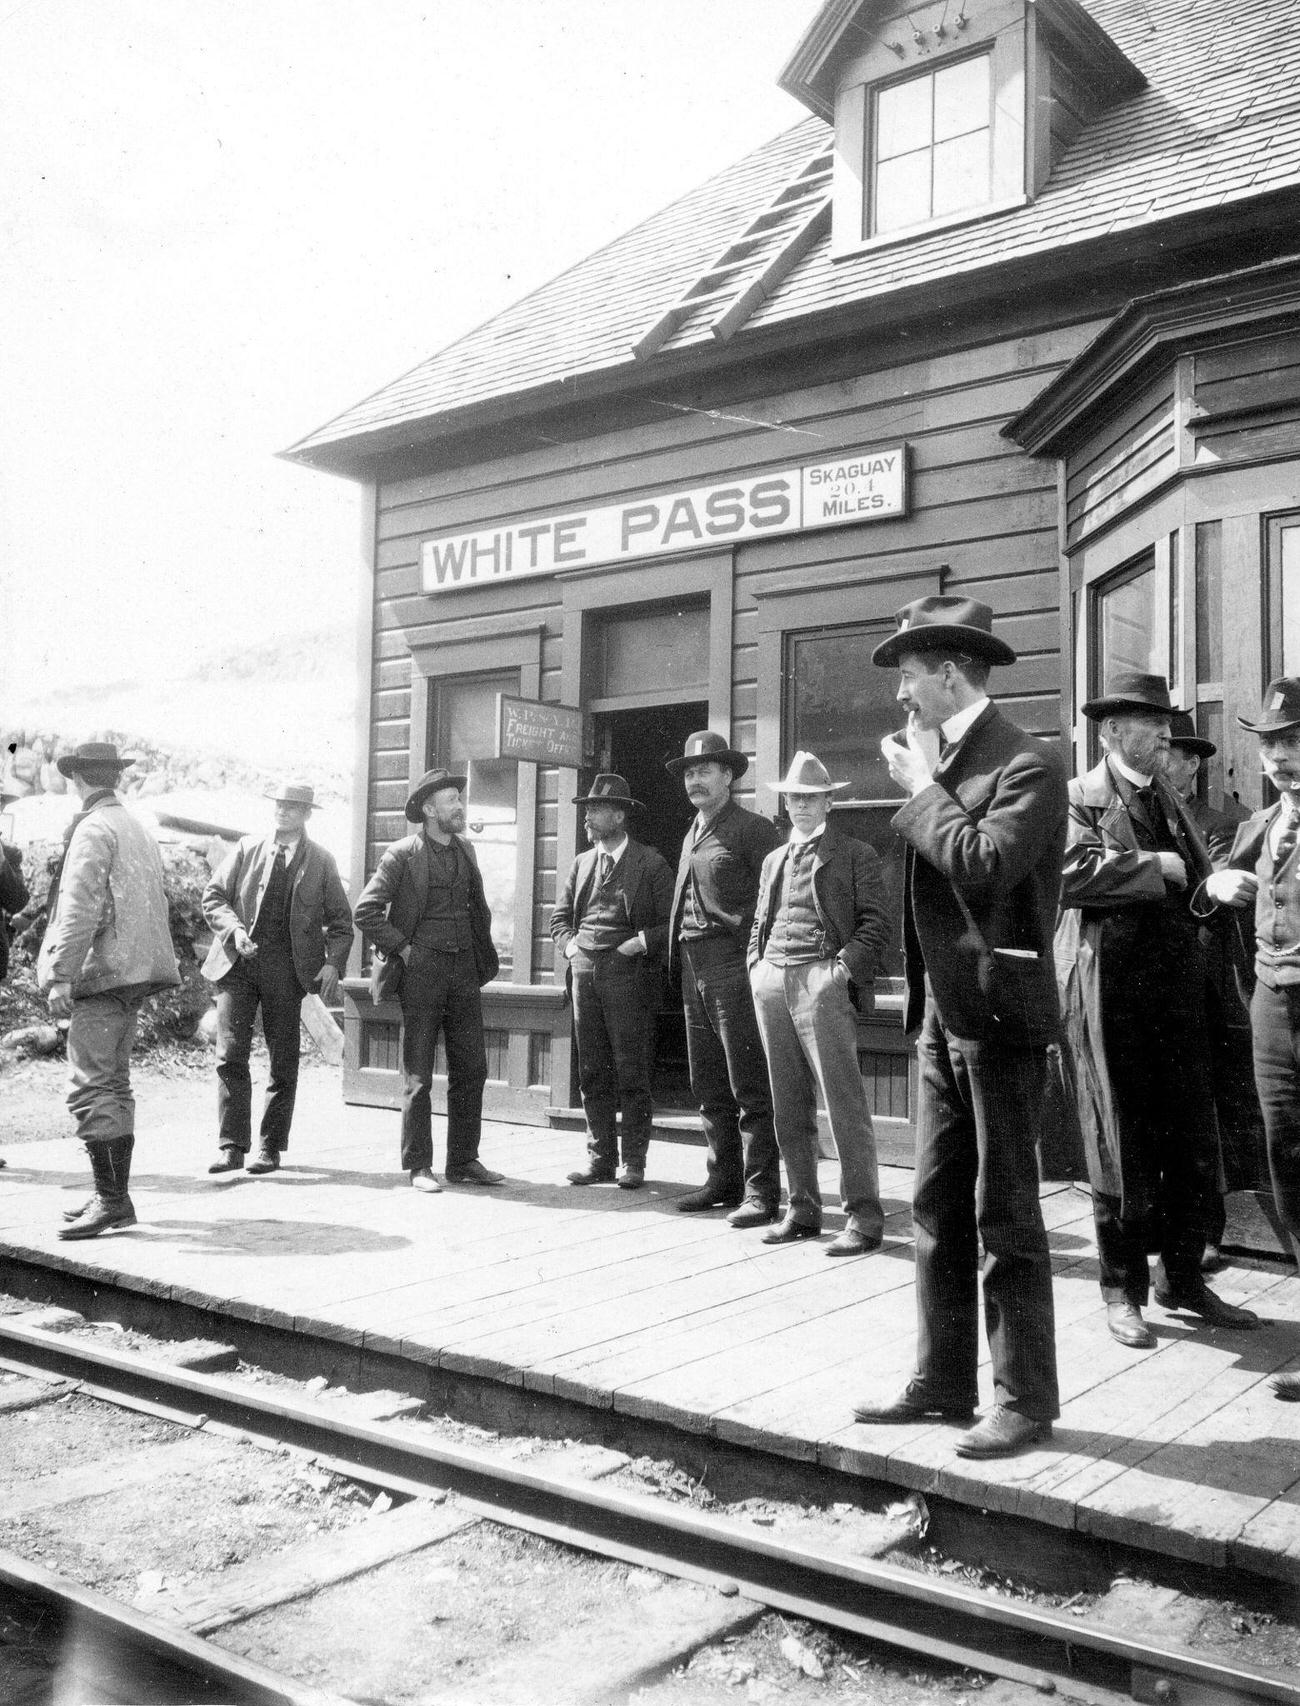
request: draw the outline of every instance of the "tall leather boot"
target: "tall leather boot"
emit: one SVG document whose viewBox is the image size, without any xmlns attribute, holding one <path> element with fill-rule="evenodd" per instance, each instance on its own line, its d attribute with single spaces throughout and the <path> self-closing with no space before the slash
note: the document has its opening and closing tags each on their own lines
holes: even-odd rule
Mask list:
<svg viewBox="0 0 1300 1706">
<path fill-rule="evenodd" d="M 95 1189 L 94 1195 L 75 1219 L 58 1232 L 61 1240 L 78 1240 L 94 1237 L 107 1230 L 135 1225 L 137 1217 L 127 1190 L 134 1139 L 131 1135 L 87 1143 Z"/>
<path fill-rule="evenodd" d="M 62 1219 L 66 1222 L 71 1223 L 76 1221 L 88 1210 L 94 1207 L 97 1195 L 93 1194 L 83 1202 L 75 1207 L 62 1211 Z M 133 1153 L 134 1135 L 129 1135 L 124 1141 L 130 1146 L 127 1151 L 128 1175 L 130 1158 Z"/>
</svg>

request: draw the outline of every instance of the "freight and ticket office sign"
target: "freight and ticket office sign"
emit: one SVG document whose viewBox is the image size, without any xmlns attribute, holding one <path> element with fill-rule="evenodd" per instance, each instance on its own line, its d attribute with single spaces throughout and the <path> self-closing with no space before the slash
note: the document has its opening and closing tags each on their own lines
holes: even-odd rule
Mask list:
<svg viewBox="0 0 1300 1706">
<path fill-rule="evenodd" d="M 586 719 L 579 709 L 499 694 L 497 698 L 497 757 L 575 769 L 582 768 L 586 760 L 585 745 Z"/>
<path fill-rule="evenodd" d="M 800 531 L 898 517 L 908 513 L 908 446 L 901 443 L 742 477 L 722 484 L 662 491 L 625 502 L 536 517 L 495 529 L 435 537 L 421 544 L 422 585 L 429 594 L 572 569 L 642 559 Z"/>
</svg>

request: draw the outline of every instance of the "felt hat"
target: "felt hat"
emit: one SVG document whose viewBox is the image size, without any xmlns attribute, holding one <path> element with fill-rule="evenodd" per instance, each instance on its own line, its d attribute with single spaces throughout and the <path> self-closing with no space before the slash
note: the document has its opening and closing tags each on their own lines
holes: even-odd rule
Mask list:
<svg viewBox="0 0 1300 1706">
<path fill-rule="evenodd" d="M 1197 735 L 1194 722 L 1190 714 L 1184 711 L 1175 711 L 1172 716 L 1171 723 L 1170 745 L 1202 758 L 1212 757 L 1217 751 L 1217 747 L 1213 742 Z"/>
<path fill-rule="evenodd" d="M 430 795 L 444 788 L 454 788 L 464 791 L 467 777 L 444 768 L 436 768 L 425 773 L 412 790 L 405 806 L 405 815 L 408 821 L 417 824 L 423 823 L 423 805 Z"/>
<path fill-rule="evenodd" d="M 84 742 L 72 751 L 58 758 L 56 762 L 58 771 L 65 777 L 69 777 L 86 765 L 102 765 L 115 766 L 121 771 L 134 765 L 138 760 L 132 755 L 119 756 L 115 744 L 108 742 Z"/>
<path fill-rule="evenodd" d="M 1083 715 L 1095 720 L 1126 711 L 1156 711 L 1172 719 L 1173 712 L 1167 680 L 1162 676 L 1130 670 L 1119 670 L 1109 679 L 1103 694 L 1081 706 Z"/>
<path fill-rule="evenodd" d="M 301 782 L 282 782 L 266 792 L 265 797 L 273 801 L 314 807 L 314 790 L 312 786 Z"/>
<path fill-rule="evenodd" d="M 838 791 L 848 786 L 848 782 L 832 782 L 824 765 L 815 755 L 808 751 L 800 750 L 794 754 L 785 779 L 768 785 L 780 793 L 828 793 Z"/>
<path fill-rule="evenodd" d="M 914 601 L 896 612 L 896 632 L 876 647 L 871 661 L 878 666 L 894 666 L 902 655 L 941 650 L 962 652 L 991 664 L 1007 664 L 1015 661 L 1016 652 L 992 632 L 993 613 L 990 606 L 973 599 L 941 596 L 931 596 Z"/>
<path fill-rule="evenodd" d="M 588 794 L 573 797 L 572 804 L 603 804 L 630 809 L 641 809 L 641 803 L 631 797 L 626 779 L 616 773 L 598 773 Z"/>
<path fill-rule="evenodd" d="M 1237 721 L 1242 728 L 1259 735 L 1280 733 L 1300 725 L 1300 678 L 1282 677 L 1270 682 L 1264 692 L 1259 717 L 1252 721 L 1238 714 Z"/>
<path fill-rule="evenodd" d="M 682 757 L 665 760 L 665 770 L 680 777 L 692 764 L 711 761 L 730 768 L 734 780 L 744 775 L 750 763 L 746 755 L 730 747 L 724 737 L 710 729 L 691 734 L 687 739 Z"/>
</svg>

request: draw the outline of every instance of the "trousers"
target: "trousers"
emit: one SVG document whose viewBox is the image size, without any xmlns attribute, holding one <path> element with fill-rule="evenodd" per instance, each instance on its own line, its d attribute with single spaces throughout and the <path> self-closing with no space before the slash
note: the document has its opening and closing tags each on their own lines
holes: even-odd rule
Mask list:
<svg viewBox="0 0 1300 1706">
<path fill-rule="evenodd" d="M 618 1157 L 619 1143 L 616 1119 L 620 1107 L 622 1115 L 622 1159 L 625 1165 L 644 1167 L 652 1130 L 651 1066 L 655 1036 L 655 1010 L 645 999 L 646 973 L 640 961 L 609 950 L 575 956 L 570 965 L 580 1089 L 588 1127 L 588 1152 L 594 1165 L 603 1170 L 613 1167 Z"/>
<path fill-rule="evenodd" d="M 997 1403 L 1037 1420 L 1054 1420 L 1059 1413 L 1051 1263 L 1041 1210 L 1036 1149 L 1046 1085 L 1046 1049 L 1011 1049 L 953 1035 L 945 1029 L 932 1002 L 927 1003 L 918 1045 L 919 1099 L 913 1214 L 916 1240 L 917 1378 L 935 1402 L 970 1409 L 977 1403 L 978 1303 L 981 1244 L 984 1317 Z"/>
<path fill-rule="evenodd" d="M 472 953 L 412 949 L 400 990 L 403 1021 L 402 1061 L 405 1076 L 401 1129 L 401 1166 L 409 1172 L 432 1167 L 431 1089 L 439 1034 L 443 1037 L 447 1071 L 446 1169 L 455 1170 L 478 1158 L 481 1135 L 482 1106 L 487 1070 L 480 989 Z"/>
<path fill-rule="evenodd" d="M 301 1006 L 305 993 L 297 977 L 290 950 L 263 943 L 255 958 L 236 962 L 216 986 L 217 1025 L 218 1139 L 220 1147 L 248 1152 L 251 1141 L 251 1080 L 249 1061 L 254 1021 L 260 1007 L 269 1060 L 269 1075 L 259 1133 L 261 1147 L 281 1154 L 287 1147 L 296 1098 L 301 1052 Z"/>
<path fill-rule="evenodd" d="M 840 1193 L 848 1224 L 874 1240 L 882 1235 L 883 1217 L 874 1134 L 858 1058 L 856 1013 L 846 990 L 834 977 L 830 959 L 780 966 L 759 959 L 750 974 L 756 1014 L 767 1058 L 777 1140 L 787 1176 L 789 1216 L 802 1224 L 821 1226 L 822 1206 L 818 1178 L 817 1096 L 820 1091 L 841 1167 Z"/>
<path fill-rule="evenodd" d="M 683 1005 L 692 1093 L 700 1108 L 708 1149 L 707 1181 L 719 1196 L 750 1196 L 774 1208 L 780 1196 L 779 1158 L 766 1060 L 756 1018 L 743 945 L 725 936 L 681 943 Z"/>
<path fill-rule="evenodd" d="M 144 990 L 129 987 L 74 999 L 67 1040 L 69 1074 L 67 1104 L 76 1121 L 78 1138 L 88 1144 L 133 1134 L 135 1127 L 135 1102 L 130 1081 L 130 1061 Z"/>
<path fill-rule="evenodd" d="M 1269 1172 L 1278 1215 L 1292 1243 L 1293 1252 L 1300 1260 L 1300 986 L 1273 988 L 1258 980 L 1254 990 L 1251 1007 L 1255 1077 L 1263 1117 Z"/>
</svg>

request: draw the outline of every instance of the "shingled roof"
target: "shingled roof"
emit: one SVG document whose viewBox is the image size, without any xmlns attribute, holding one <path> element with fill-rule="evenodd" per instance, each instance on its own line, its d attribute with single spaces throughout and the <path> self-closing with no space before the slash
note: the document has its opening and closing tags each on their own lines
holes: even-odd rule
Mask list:
<svg viewBox="0 0 1300 1706">
<path fill-rule="evenodd" d="M 304 438 L 284 454 L 303 462 L 358 463 L 385 444 L 470 419 L 482 405 L 551 392 L 587 375 L 617 376 L 723 337 L 742 341 L 786 324 L 943 280 L 1300 185 L 1300 32 L 1281 21 L 1276 0 L 1086 0 L 1087 9 L 1147 79 L 1147 86 L 1084 128 L 1054 167 L 1049 181 L 1031 205 L 832 262 L 819 166 L 831 141 L 829 128 L 815 116 L 796 126 Z"/>
</svg>

